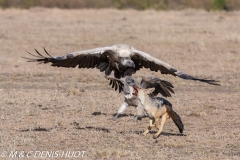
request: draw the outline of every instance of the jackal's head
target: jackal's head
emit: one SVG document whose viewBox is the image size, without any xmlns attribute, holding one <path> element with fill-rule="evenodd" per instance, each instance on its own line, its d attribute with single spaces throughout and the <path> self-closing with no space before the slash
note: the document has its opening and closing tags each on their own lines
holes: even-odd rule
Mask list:
<svg viewBox="0 0 240 160">
<path fill-rule="evenodd" d="M 134 87 L 133 85 L 134 90 L 134 94 L 136 97 L 137 95 L 143 105 L 144 101 L 145 103 L 145 99 L 149 97 L 149 93 L 150 94 L 156 89 L 154 88 L 146 88 L 148 89 L 141 88 L 135 85 Z"/>
</svg>

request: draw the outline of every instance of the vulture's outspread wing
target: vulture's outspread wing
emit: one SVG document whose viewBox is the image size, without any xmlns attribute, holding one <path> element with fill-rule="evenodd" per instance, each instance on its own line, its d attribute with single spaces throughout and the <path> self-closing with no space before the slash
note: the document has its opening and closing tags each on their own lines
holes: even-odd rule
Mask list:
<svg viewBox="0 0 240 160">
<path fill-rule="evenodd" d="M 36 50 L 37 55 L 27 52 L 35 58 L 30 58 L 22 57 L 28 59 L 29 62 L 49 63 L 53 66 L 62 67 L 70 67 L 74 68 L 74 67 L 78 66 L 78 68 L 98 68 L 101 72 L 105 72 L 105 75 L 110 75 L 114 69 L 114 77 L 118 78 L 130 76 L 143 67 L 148 68 L 152 71 L 159 71 L 163 74 L 170 74 L 184 79 L 191 80 L 196 80 L 207 83 L 215 85 L 220 85 L 216 83 L 219 81 L 204 79 L 196 78 L 180 71 L 176 69 L 169 64 L 158 59 L 152 56 L 147 53 L 140 51 L 129 45 L 123 44 L 118 44 L 108 47 L 103 47 L 87 50 L 79 51 L 60 56 L 54 57 L 52 56 L 44 49 L 46 56 L 45 56 Z"/>
<path fill-rule="evenodd" d="M 172 66 L 171 65 L 152 56 L 147 53 L 140 51 L 136 49 L 133 49 L 134 54 L 133 52 L 131 59 L 134 61 L 135 65 L 135 69 L 138 70 L 143 67 L 148 68 L 152 71 L 159 71 L 163 74 L 169 74 L 180 77 L 181 78 L 189 80 L 195 80 L 208 83 L 209 84 L 216 85 L 220 85 L 216 83 L 220 81 L 218 81 L 205 79 L 196 78 L 180 71 L 181 70 L 176 69 Z"/>
<path fill-rule="evenodd" d="M 155 96 L 160 93 L 162 96 L 167 97 L 171 97 L 171 93 L 174 93 L 173 88 L 174 88 L 173 86 L 170 82 L 162 80 L 156 77 L 152 76 L 144 76 L 142 79 L 140 84 L 142 88 L 155 88 L 154 92 L 150 93 L 153 95 L 151 96 Z"/>
<path fill-rule="evenodd" d="M 50 65 L 60 67 L 74 68 L 78 65 L 78 68 L 92 68 L 97 67 L 101 72 L 105 71 L 106 75 L 109 75 L 113 69 L 109 64 L 108 59 L 109 53 L 110 55 L 113 51 L 113 46 L 109 47 L 104 47 L 87 50 L 80 51 L 74 52 L 60 56 L 54 57 L 49 54 L 44 47 L 45 54 L 48 56 L 45 56 L 39 52 L 35 48 L 35 50 L 37 54 L 35 55 L 29 52 L 28 53 L 36 58 L 30 58 L 22 57 L 29 60 L 27 61 L 29 62 L 50 63 L 53 63 Z"/>
<path fill-rule="evenodd" d="M 123 90 L 124 84 L 124 79 L 119 79 L 112 77 L 105 76 L 105 79 L 106 77 L 109 81 L 110 80 L 109 86 L 110 84 L 112 87 L 112 89 L 113 87 L 116 92 L 118 89 L 119 93 Z"/>
</svg>

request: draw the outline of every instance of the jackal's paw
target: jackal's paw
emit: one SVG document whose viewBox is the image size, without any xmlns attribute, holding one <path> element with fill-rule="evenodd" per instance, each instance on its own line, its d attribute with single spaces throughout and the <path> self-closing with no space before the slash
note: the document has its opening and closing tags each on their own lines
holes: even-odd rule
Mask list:
<svg viewBox="0 0 240 160">
<path fill-rule="evenodd" d="M 154 135 L 153 137 L 154 139 L 158 138 L 158 135 Z"/>
</svg>

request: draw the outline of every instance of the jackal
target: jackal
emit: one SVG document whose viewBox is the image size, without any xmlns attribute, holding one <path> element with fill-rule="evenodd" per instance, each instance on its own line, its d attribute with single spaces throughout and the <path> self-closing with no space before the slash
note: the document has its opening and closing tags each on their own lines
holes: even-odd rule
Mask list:
<svg viewBox="0 0 240 160">
<path fill-rule="evenodd" d="M 165 99 L 163 98 L 151 96 L 148 94 L 150 94 L 156 89 L 154 88 L 143 89 L 138 87 L 139 86 L 134 86 L 136 96 L 139 98 L 150 119 L 149 127 L 148 128 L 143 134 L 144 136 L 150 132 L 151 128 L 155 126 L 158 129 L 158 131 L 153 137 L 153 138 L 157 138 L 162 131 L 163 129 L 163 127 L 167 119 L 171 117 L 174 122 L 178 128 L 181 134 L 183 132 L 184 126 L 181 120 L 179 115 L 175 112 L 174 112 L 172 108 L 172 104 Z M 160 117 L 162 117 L 162 118 L 160 126 L 159 125 Z"/>
</svg>

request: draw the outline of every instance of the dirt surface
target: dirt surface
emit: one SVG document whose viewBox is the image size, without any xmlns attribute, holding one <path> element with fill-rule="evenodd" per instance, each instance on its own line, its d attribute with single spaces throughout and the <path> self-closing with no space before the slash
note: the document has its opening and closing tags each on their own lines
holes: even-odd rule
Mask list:
<svg viewBox="0 0 240 160">
<path fill-rule="evenodd" d="M 0 11 L 0 104 L 1 108 L 0 117 L 0 154 L 7 152 L 7 160 L 12 151 L 17 151 L 16 156 L 20 159 L 27 159 L 27 153 L 34 158 L 40 159 L 45 156 L 43 151 L 52 151 L 61 153 L 85 151 L 83 159 L 184 159 L 240 159 L 240 121 L 239 117 L 240 59 L 240 12 L 209 12 L 192 10 L 161 12 L 153 11 L 115 10 L 111 9 L 101 10 L 67 10 L 35 8 L 28 10 L 20 10 L 12 9 Z M 96 69 L 78 69 L 58 68 L 45 64 L 28 63 L 20 56 L 29 56 L 24 50 L 34 53 L 35 47 L 43 54 L 43 46 L 54 56 L 90 48 L 113 45 L 117 43 L 129 44 L 158 58 L 169 63 L 184 72 L 200 78 L 206 77 L 220 81 L 221 86 L 208 85 L 200 82 L 183 80 L 169 75 L 164 75 L 144 69 L 133 76 L 139 80 L 143 75 L 155 75 L 174 84 L 175 94 L 169 100 L 173 105 L 173 109 L 180 115 L 185 126 L 184 135 L 180 135 L 177 128 L 171 119 L 167 122 L 161 135 L 156 139 L 151 138 L 157 129 L 155 129 L 145 137 L 141 135 L 148 125 L 148 118 L 143 118 L 140 122 L 129 121 L 137 111 L 131 106 L 117 122 L 111 120 L 123 101 L 123 96 L 111 89 L 103 74 Z M 48 159 L 75 159 L 65 156 L 55 156 Z M 24 151 L 23 157 L 19 156 L 19 151 Z"/>
</svg>

